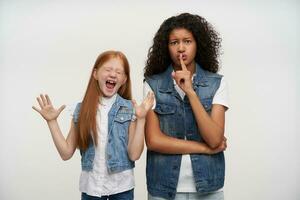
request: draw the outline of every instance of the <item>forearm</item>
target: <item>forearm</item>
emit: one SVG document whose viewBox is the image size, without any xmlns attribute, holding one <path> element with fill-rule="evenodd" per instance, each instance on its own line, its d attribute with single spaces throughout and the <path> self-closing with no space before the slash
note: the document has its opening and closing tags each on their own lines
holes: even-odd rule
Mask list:
<svg viewBox="0 0 300 200">
<path fill-rule="evenodd" d="M 211 148 L 215 148 L 220 145 L 220 144 L 223 140 L 224 136 L 224 128 L 213 120 L 212 118 L 206 111 L 202 105 L 195 91 L 192 91 L 187 93 L 195 118 L 196 119 L 197 125 L 202 137 L 205 141 Z"/>
<path fill-rule="evenodd" d="M 74 152 L 72 152 L 72 149 L 65 138 L 64 137 L 57 122 L 57 120 L 50 120 L 52 121 L 47 121 L 48 126 L 50 130 L 52 138 L 58 152 L 63 160 L 67 160 L 71 158 Z"/>
<path fill-rule="evenodd" d="M 162 153 L 169 154 L 180 154 L 203 153 L 209 153 L 211 152 L 211 148 L 210 148 L 204 143 L 200 143 L 200 142 L 181 139 L 176 138 L 171 136 L 169 136 L 162 132 L 160 128 L 159 121 L 158 117 L 154 111 L 150 111 L 147 116 L 147 121 L 145 130 L 145 134 L 147 147 L 150 150 Z"/>
<path fill-rule="evenodd" d="M 165 135 L 165 134 L 161 133 L 160 136 L 156 137 L 146 137 L 146 141 L 147 147 L 149 150 L 161 153 L 168 154 L 185 154 L 200 153 L 207 154 L 211 152 L 211 149 L 204 143 L 199 142 L 195 141 L 180 139 Z"/>
<path fill-rule="evenodd" d="M 136 123 L 133 131 L 134 133 L 129 135 L 132 135 L 132 137 L 129 141 L 128 148 L 128 154 L 130 159 L 134 161 L 139 159 L 141 154 L 142 154 L 144 146 L 144 142 L 145 136 L 144 132 L 145 126 L 145 118 L 141 118 L 143 119 L 137 119 L 135 123 Z"/>
</svg>

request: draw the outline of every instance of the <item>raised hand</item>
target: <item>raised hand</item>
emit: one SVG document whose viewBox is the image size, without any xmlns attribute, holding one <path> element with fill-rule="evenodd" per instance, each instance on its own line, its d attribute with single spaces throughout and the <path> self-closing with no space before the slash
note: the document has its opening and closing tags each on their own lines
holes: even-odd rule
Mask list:
<svg viewBox="0 0 300 200">
<path fill-rule="evenodd" d="M 187 93 L 194 90 L 193 89 L 191 77 L 191 73 L 187 68 L 182 58 L 182 54 L 180 54 L 180 57 L 179 57 L 181 65 L 182 70 L 178 70 L 172 73 L 172 76 L 176 82 L 179 87 L 186 93 Z"/>
<path fill-rule="evenodd" d="M 135 100 L 132 100 L 135 111 L 135 114 L 138 119 L 141 119 L 146 117 L 148 111 L 153 107 L 154 101 L 154 96 L 153 92 L 148 92 L 147 96 L 146 97 L 140 105 L 138 106 Z"/>
<path fill-rule="evenodd" d="M 40 109 L 34 106 L 31 107 L 36 111 L 47 121 L 56 120 L 59 115 L 65 107 L 65 105 L 61 106 L 59 109 L 55 109 L 52 104 L 50 99 L 48 95 L 42 95 L 42 94 L 37 98 L 38 104 L 39 102 Z"/>
</svg>

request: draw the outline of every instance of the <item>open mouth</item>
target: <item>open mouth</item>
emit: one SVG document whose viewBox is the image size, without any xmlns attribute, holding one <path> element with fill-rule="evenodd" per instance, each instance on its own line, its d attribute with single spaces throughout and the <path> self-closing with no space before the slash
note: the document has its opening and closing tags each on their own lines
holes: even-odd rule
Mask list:
<svg viewBox="0 0 300 200">
<path fill-rule="evenodd" d="M 106 87 L 109 89 L 113 89 L 115 87 L 116 83 L 116 81 L 108 80 L 106 82 Z"/>
</svg>

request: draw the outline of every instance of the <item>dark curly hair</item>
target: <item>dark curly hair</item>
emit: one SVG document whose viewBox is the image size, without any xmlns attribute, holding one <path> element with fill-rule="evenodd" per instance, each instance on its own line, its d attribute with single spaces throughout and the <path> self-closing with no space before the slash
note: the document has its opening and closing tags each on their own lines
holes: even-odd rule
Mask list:
<svg viewBox="0 0 300 200">
<path fill-rule="evenodd" d="M 219 50 L 221 46 L 221 39 L 218 34 L 213 28 L 211 24 L 207 22 L 204 18 L 198 15 L 194 15 L 189 13 L 183 13 L 179 15 L 171 17 L 164 21 L 157 32 L 153 40 L 153 44 L 150 48 L 148 52 L 147 60 L 146 65 L 144 69 L 144 76 L 147 77 L 152 75 L 161 73 L 166 70 L 172 61 L 170 57 L 168 48 L 169 38 L 171 31 L 178 28 L 182 28 L 186 29 L 192 33 L 196 41 L 197 46 L 197 50 L 195 60 L 204 69 L 211 72 L 216 73 L 219 69 L 219 63 L 218 58 L 219 54 Z"/>
</svg>

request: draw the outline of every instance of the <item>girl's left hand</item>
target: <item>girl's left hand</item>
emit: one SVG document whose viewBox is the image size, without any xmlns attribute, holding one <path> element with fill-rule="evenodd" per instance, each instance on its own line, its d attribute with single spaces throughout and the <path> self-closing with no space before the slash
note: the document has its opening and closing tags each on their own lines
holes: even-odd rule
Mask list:
<svg viewBox="0 0 300 200">
<path fill-rule="evenodd" d="M 135 116 L 136 114 L 137 119 L 141 119 L 146 117 L 148 111 L 153 107 L 154 101 L 154 93 L 152 92 L 148 92 L 147 96 L 146 97 L 140 105 L 138 106 L 135 100 L 132 100 L 135 111 Z"/>
<path fill-rule="evenodd" d="M 173 78 L 176 82 L 179 87 L 187 94 L 189 92 L 193 91 L 193 88 L 191 76 L 191 72 L 189 71 L 184 63 L 182 57 L 182 53 L 180 56 L 180 61 L 182 69 L 183 70 L 178 70 L 172 73 L 172 76 Z"/>
</svg>

